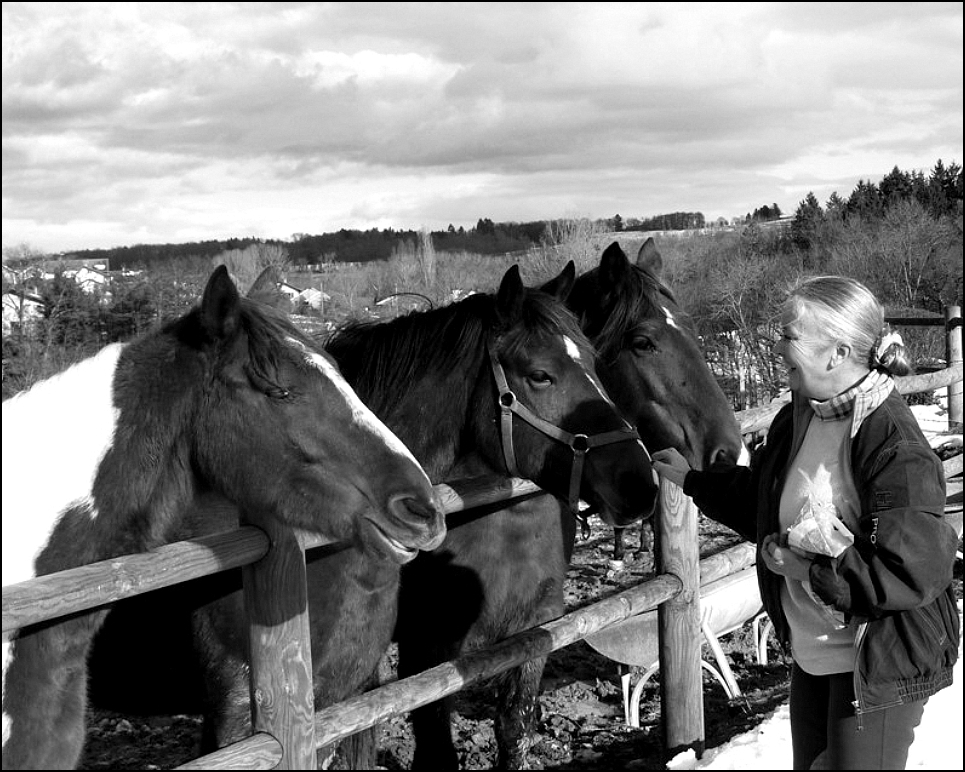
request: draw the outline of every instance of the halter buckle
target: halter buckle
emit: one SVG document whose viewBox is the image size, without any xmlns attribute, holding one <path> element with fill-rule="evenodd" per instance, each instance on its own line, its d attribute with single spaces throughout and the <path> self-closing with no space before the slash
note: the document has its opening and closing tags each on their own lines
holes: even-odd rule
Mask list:
<svg viewBox="0 0 965 772">
<path fill-rule="evenodd" d="M 590 448 L 589 437 L 585 434 L 580 433 L 573 435 L 570 445 L 574 453 L 586 453 Z"/>
</svg>

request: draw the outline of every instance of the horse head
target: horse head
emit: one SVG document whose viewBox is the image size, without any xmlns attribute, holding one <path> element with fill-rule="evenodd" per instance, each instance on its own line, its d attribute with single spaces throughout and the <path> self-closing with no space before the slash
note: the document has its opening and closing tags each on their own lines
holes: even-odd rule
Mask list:
<svg viewBox="0 0 965 772">
<path fill-rule="evenodd" d="M 506 271 L 493 301 L 493 338 L 488 342 L 491 377 L 481 379 L 476 395 L 482 404 L 479 414 L 487 423 L 498 423 L 501 451 L 507 473 L 529 478 L 546 490 L 568 500 L 575 511 L 579 497 L 591 505 L 611 524 L 624 525 L 651 514 L 656 498 L 656 486 L 648 452 L 636 432 L 621 416 L 597 377 L 593 348 L 559 298 L 569 289 L 561 284 L 558 298 L 523 287 L 517 265 Z"/>
<path fill-rule="evenodd" d="M 598 266 L 574 279 L 575 269 L 572 262 L 555 278 L 543 286 L 543 291 L 558 293 L 571 285 L 566 301 L 598 352 L 597 369 L 603 384 L 623 414 L 636 426 L 645 444 L 654 450 L 673 446 L 686 457 L 693 468 L 702 469 L 717 463 L 736 463 L 744 450 L 739 428 L 731 406 L 705 362 L 691 317 L 680 308 L 672 292 L 661 282 L 662 258 L 651 237 L 641 247 L 634 265 L 616 241 L 603 252 Z"/>
<path fill-rule="evenodd" d="M 402 563 L 414 558 L 418 550 L 435 548 L 445 535 L 444 518 L 427 475 L 403 443 L 365 406 L 343 378 L 333 360 L 280 314 L 251 300 L 240 297 L 225 268 L 220 266 L 209 279 L 198 313 L 181 323 L 180 336 L 194 330 L 208 368 L 206 391 L 195 419 L 193 462 L 212 487 L 247 511 L 269 514 L 285 522 L 339 540 L 357 539 L 383 557 Z"/>
</svg>

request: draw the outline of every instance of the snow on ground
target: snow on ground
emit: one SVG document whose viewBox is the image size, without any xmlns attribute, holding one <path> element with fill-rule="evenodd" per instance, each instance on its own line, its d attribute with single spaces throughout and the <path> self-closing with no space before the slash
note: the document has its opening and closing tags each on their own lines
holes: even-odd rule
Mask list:
<svg viewBox="0 0 965 772">
<path fill-rule="evenodd" d="M 707 750 L 699 761 L 692 750 L 673 757 L 666 767 L 671 770 L 790 770 L 792 765 L 789 710 L 786 702 L 754 729 L 720 746 Z M 915 733 L 915 740 L 909 752 L 906 769 L 937 770 L 963 770 L 963 685 L 962 642 L 960 638 L 959 659 L 955 667 L 953 684 L 932 697 L 927 703 L 921 723 Z M 962 434 L 949 434 L 947 412 L 939 405 L 918 405 L 911 408 L 932 447 L 937 448 L 950 444 L 962 447 Z M 959 600 L 959 615 L 963 614 L 963 603 Z"/>
<path fill-rule="evenodd" d="M 725 744 L 705 751 L 703 758 L 697 761 L 693 750 L 679 754 L 666 765 L 669 770 L 791 770 L 792 766 L 789 711 L 786 702 L 753 730 L 734 738 Z M 954 683 L 928 700 L 921 723 L 915 733 L 915 740 L 909 752 L 906 769 L 937 770 L 963 770 L 963 679 L 962 640 L 959 641 L 959 660 L 954 668 Z M 961 617 L 963 606 L 959 599 L 959 613 Z"/>
</svg>

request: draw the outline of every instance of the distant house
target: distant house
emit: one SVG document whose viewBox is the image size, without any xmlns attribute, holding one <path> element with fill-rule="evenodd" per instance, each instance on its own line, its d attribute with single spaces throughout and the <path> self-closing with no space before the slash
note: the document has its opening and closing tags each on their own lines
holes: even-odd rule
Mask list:
<svg viewBox="0 0 965 772">
<path fill-rule="evenodd" d="M 301 289 L 285 281 L 279 281 L 276 285 L 277 290 L 283 294 L 292 304 L 296 304 L 298 296 L 302 293 Z"/>
<path fill-rule="evenodd" d="M 109 290 L 110 278 L 107 272 L 94 267 L 83 266 L 77 269 L 70 269 L 64 270 L 63 275 L 67 278 L 73 279 L 80 289 L 89 294 L 96 293 L 103 293 Z"/>
<path fill-rule="evenodd" d="M 52 258 L 45 262 L 56 270 L 60 270 L 66 274 L 69 271 L 76 271 L 82 268 L 92 268 L 104 272 L 110 271 L 110 261 L 106 258 L 88 259 L 66 257 Z"/>
<path fill-rule="evenodd" d="M 324 303 L 332 299 L 328 294 L 317 288 L 310 287 L 299 292 L 293 302 L 297 305 L 302 303 L 307 306 L 316 311 L 321 311 L 324 307 Z"/>
<path fill-rule="evenodd" d="M 4 263 L 2 266 L 2 276 L 4 285 L 14 285 L 21 281 L 21 273 Z"/>
<path fill-rule="evenodd" d="M 2 303 L 2 333 L 4 337 L 17 333 L 28 333 L 44 316 L 44 303 L 42 299 L 34 295 L 24 294 L 14 291 L 10 291 L 3 294 Z"/>
</svg>

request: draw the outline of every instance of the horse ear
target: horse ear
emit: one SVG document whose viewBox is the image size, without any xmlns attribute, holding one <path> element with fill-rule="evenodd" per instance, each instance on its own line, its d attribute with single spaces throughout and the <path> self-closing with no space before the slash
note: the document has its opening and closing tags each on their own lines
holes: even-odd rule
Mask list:
<svg viewBox="0 0 965 772">
<path fill-rule="evenodd" d="M 541 291 L 551 295 L 563 302 L 567 299 L 574 285 L 576 276 L 576 270 L 574 261 L 570 260 L 562 270 L 558 276 L 542 285 Z"/>
<path fill-rule="evenodd" d="M 262 304 L 281 311 L 287 312 L 291 310 L 291 302 L 279 288 L 281 277 L 276 266 L 268 265 L 259 275 L 246 293 L 246 297 Z"/>
<path fill-rule="evenodd" d="M 613 242 L 602 254 L 598 272 L 601 288 L 604 292 L 609 291 L 625 282 L 630 269 L 629 259 L 617 241 Z"/>
<path fill-rule="evenodd" d="M 496 312 L 498 321 L 501 326 L 508 327 L 515 325 L 522 317 L 523 302 L 525 297 L 525 290 L 520 275 L 518 264 L 509 268 L 502 279 L 497 293 L 496 306 Z"/>
<path fill-rule="evenodd" d="M 650 272 L 655 276 L 659 278 L 662 270 L 662 257 L 656 246 L 652 237 L 648 237 L 640 249 L 637 256 L 637 266 Z"/>
<path fill-rule="evenodd" d="M 220 264 L 211 275 L 204 291 L 201 303 L 201 324 L 209 338 L 216 341 L 230 338 L 237 330 L 240 323 L 240 313 L 241 299 L 237 289 L 230 277 L 226 266 Z"/>
<path fill-rule="evenodd" d="M 250 299 L 257 299 L 264 293 L 274 293 L 280 280 L 277 269 L 273 265 L 269 265 L 260 273 L 245 295 Z"/>
</svg>

